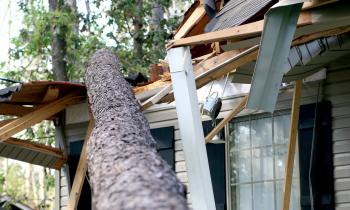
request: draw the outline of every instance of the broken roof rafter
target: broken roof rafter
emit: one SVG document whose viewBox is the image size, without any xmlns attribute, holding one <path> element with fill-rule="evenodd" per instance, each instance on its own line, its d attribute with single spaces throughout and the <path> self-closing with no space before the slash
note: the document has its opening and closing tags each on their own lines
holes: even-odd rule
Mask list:
<svg viewBox="0 0 350 210">
<path fill-rule="evenodd" d="M 22 140 L 14 138 L 12 136 L 44 120 L 52 120 L 54 115 L 66 108 L 67 106 L 78 103 L 86 98 L 85 88 L 83 85 L 64 82 L 57 82 L 37 81 L 39 82 L 26 83 L 3 89 L 0 95 L 0 115 L 15 116 L 18 118 L 7 119 L 0 121 L 0 156 L 18 160 L 33 164 L 55 169 L 60 169 L 67 160 L 66 156 L 61 149 L 33 142 L 29 140 Z"/>
<path fill-rule="evenodd" d="M 50 117 L 59 112 L 69 105 L 74 104 L 82 100 L 82 96 L 79 96 L 80 92 L 76 91 L 69 94 L 36 110 L 16 119 L 0 128 L 0 142 L 5 140 L 9 138 L 19 132 L 31 126 L 49 118 Z"/>
<path fill-rule="evenodd" d="M 211 43 L 219 41 L 226 41 L 230 40 L 235 41 L 241 41 L 243 37 L 244 39 L 249 38 L 260 35 L 263 27 L 263 20 L 250 23 L 229 28 L 218 31 L 205 33 L 199 35 L 191 36 L 184 38 L 177 37 L 176 39 L 172 40 L 167 44 L 167 48 L 190 45 L 194 45 Z M 302 9 L 303 10 L 302 15 L 311 11 L 312 9 L 339 2 L 339 0 L 323 0 L 319 1 L 311 0 L 305 2 Z M 187 25 L 191 23 L 191 21 L 188 17 L 183 23 L 179 29 L 178 33 L 184 25 Z M 196 21 L 201 21 L 203 18 L 198 17 Z M 195 8 L 190 15 L 194 14 Z M 257 26 L 259 30 L 254 30 Z M 310 14 L 309 19 L 310 20 L 312 19 Z M 308 23 L 313 25 L 313 22 Z M 246 32 L 242 33 L 242 30 Z M 199 6 L 197 4 L 197 9 Z"/>
<path fill-rule="evenodd" d="M 167 48 L 190 45 L 205 44 L 220 41 L 232 40 L 235 39 L 248 38 L 260 35 L 262 33 L 264 20 L 262 20 L 238 26 L 217 31 L 206 33 L 177 40 L 172 40 L 167 46 Z M 302 12 L 299 17 L 298 22 L 298 26 L 303 26 L 312 24 L 312 18 L 310 12 Z"/>
</svg>

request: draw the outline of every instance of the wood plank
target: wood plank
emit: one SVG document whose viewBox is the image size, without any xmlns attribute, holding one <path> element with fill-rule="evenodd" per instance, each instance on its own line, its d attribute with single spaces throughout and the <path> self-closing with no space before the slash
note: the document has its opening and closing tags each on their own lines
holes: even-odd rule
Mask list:
<svg viewBox="0 0 350 210">
<path fill-rule="evenodd" d="M 232 58 L 240 53 L 240 51 L 234 50 L 232 51 L 225 52 L 217 56 L 204 60 L 193 67 L 195 76 L 198 76 L 207 72 L 214 67 L 219 65 L 223 63 L 229 59 Z M 159 102 L 159 101 L 166 102 L 171 102 L 173 99 L 173 94 L 169 92 L 173 91 L 172 90 L 172 84 L 168 84 L 170 85 L 165 86 L 162 90 L 152 97 L 144 102 L 141 106 L 141 110 L 145 110 L 150 107 L 150 106 Z M 162 100 L 166 95 L 168 99 Z M 252 60 L 256 59 L 256 55 L 254 58 L 254 55 Z M 220 79 L 221 76 L 216 77 Z M 233 67 L 229 67 L 227 68 L 231 68 Z"/>
<path fill-rule="evenodd" d="M 298 127 L 300 107 L 300 101 L 302 89 L 302 80 L 299 80 L 295 82 L 295 85 L 292 106 L 291 120 L 289 133 L 288 150 L 286 162 L 284 185 L 283 191 L 282 210 L 289 210 L 290 204 L 291 189 L 292 181 L 293 169 L 296 146 L 296 143 L 298 131 Z"/>
<path fill-rule="evenodd" d="M 79 92 L 74 92 L 62 98 L 48 104 L 22 117 L 18 118 L 15 120 L 5 125 L 0 128 L 0 142 L 4 141 L 19 132 L 46 119 L 47 119 L 53 115 L 61 111 L 68 106 L 78 102 L 83 98 L 79 96 Z"/>
<path fill-rule="evenodd" d="M 216 56 L 203 61 L 193 66 L 193 69 L 194 73 L 196 76 L 201 74 L 220 64 L 233 57 L 238 55 L 241 52 L 237 50 L 231 50 L 233 51 L 228 51 L 220 54 Z"/>
<path fill-rule="evenodd" d="M 197 63 L 204 62 L 206 60 L 207 60 L 212 57 L 215 56 L 215 51 L 212 52 L 207 54 L 199 57 L 195 58 L 192 59 L 193 63 Z"/>
<path fill-rule="evenodd" d="M 303 44 L 310 41 L 324 37 L 334 36 L 337 35 L 348 32 L 350 31 L 350 26 L 343 26 L 345 27 L 340 27 L 324 31 L 314 33 L 310 34 L 304 35 L 293 40 L 292 45 L 293 46 Z"/>
<path fill-rule="evenodd" d="M 71 190 L 67 209 L 72 210 L 76 209 L 79 201 L 81 192 L 85 178 L 85 176 L 87 169 L 87 168 L 86 145 L 90 137 L 90 135 L 94 127 L 94 121 L 95 120 L 91 119 L 90 120 L 87 132 L 85 137 L 83 146 L 76 172 Z"/>
<path fill-rule="evenodd" d="M 262 21 L 258 21 L 238 26 L 217 31 L 202 34 L 185 38 L 170 41 L 166 47 L 169 48 L 192 45 L 204 44 L 221 41 L 236 39 L 248 38 L 260 35 L 262 33 L 264 24 L 264 20 L 260 20 Z M 312 24 L 312 18 L 310 12 L 305 11 L 300 14 L 297 25 L 298 27 Z"/>
<path fill-rule="evenodd" d="M 228 123 L 240 112 L 243 110 L 248 99 L 248 96 L 245 96 L 236 108 L 229 112 L 229 113 L 209 134 L 205 137 L 205 143 L 207 143 L 211 141 L 213 137 L 219 133 L 225 126 Z"/>
<path fill-rule="evenodd" d="M 304 3 L 302 9 L 305 10 L 306 10 L 322 6 L 333 3 L 340 1 L 338 0 L 310 0 L 305 2 Z"/>
<path fill-rule="evenodd" d="M 33 142 L 30 140 L 21 140 L 16 138 L 12 138 L 12 137 L 3 142 L 2 144 L 10 145 L 15 146 L 19 148 L 27 149 L 36 152 L 43 153 L 48 155 L 66 159 L 66 157 L 64 157 L 62 151 L 58 148 L 56 148 L 42 144 L 37 143 Z"/>
<path fill-rule="evenodd" d="M 8 119 L 0 121 L 0 128 L 5 125 L 15 120 L 16 119 Z"/>
<path fill-rule="evenodd" d="M 174 39 L 179 39 L 185 37 L 192 28 L 204 17 L 206 13 L 204 7 L 204 5 L 199 5 L 193 12 L 190 16 L 177 32 L 174 37 Z"/>
<path fill-rule="evenodd" d="M 18 116 L 23 116 L 33 111 L 35 109 L 32 107 L 26 107 L 21 105 L 17 105 L 4 103 L 0 103 L 0 115 Z"/>
<path fill-rule="evenodd" d="M 258 46 L 255 46 L 248 49 L 243 52 L 236 55 L 228 59 L 224 60 L 224 55 L 222 58 L 223 62 L 218 64 L 216 62 L 208 63 L 208 67 L 202 67 L 198 70 L 196 70 L 196 78 L 196 80 L 195 78 L 197 90 L 212 81 L 216 79 L 220 78 L 230 72 L 234 72 L 235 69 L 246 64 L 251 61 L 256 60 L 256 58 L 258 54 Z M 163 102 L 168 103 L 173 101 L 174 99 L 173 93 L 171 93 L 167 95 L 160 101 Z M 218 58 L 218 56 L 208 60 L 215 61 L 214 58 Z M 236 52 L 232 51 L 232 54 L 237 53 L 237 50 Z M 213 67 L 209 69 L 208 70 L 209 66 L 215 66 Z M 198 72 L 203 72 L 201 73 Z"/>
<path fill-rule="evenodd" d="M 58 87 L 50 86 L 47 89 L 47 90 L 44 97 L 43 98 L 42 102 L 50 102 L 58 98 L 59 96 L 59 89 Z"/>
<path fill-rule="evenodd" d="M 155 95 L 150 98 L 144 102 L 142 103 L 141 107 L 141 111 L 142 111 L 157 103 L 166 95 L 172 90 L 172 84 L 168 85 L 167 85 L 160 91 Z"/>
</svg>

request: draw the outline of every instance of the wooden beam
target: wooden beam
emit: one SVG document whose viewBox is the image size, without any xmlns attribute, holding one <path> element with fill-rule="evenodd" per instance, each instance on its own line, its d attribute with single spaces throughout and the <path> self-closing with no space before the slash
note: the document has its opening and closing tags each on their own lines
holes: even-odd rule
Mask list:
<svg viewBox="0 0 350 210">
<path fill-rule="evenodd" d="M 207 54 L 199 57 L 195 58 L 192 59 L 192 63 L 199 63 L 209 59 L 210 58 L 214 56 L 215 56 L 215 51 L 212 52 Z"/>
<path fill-rule="evenodd" d="M 35 109 L 32 107 L 27 107 L 20 105 L 10 104 L 4 103 L 0 103 L 0 115 L 18 116 L 23 116 L 33 111 Z"/>
<path fill-rule="evenodd" d="M 216 79 L 220 78 L 230 72 L 232 72 L 237 68 L 246 64 L 256 59 L 258 52 L 259 46 L 255 46 L 248 49 L 243 52 L 231 57 L 231 58 L 224 60 L 226 56 L 218 57 L 222 55 L 222 54 L 213 58 L 207 61 L 211 60 L 206 67 L 203 66 L 196 70 L 196 84 L 197 90 L 212 81 Z M 171 92 L 162 99 L 161 102 L 170 102 L 174 100 L 173 92 Z M 223 60 L 224 61 L 216 63 L 215 59 L 218 59 L 219 61 Z M 233 51 L 232 54 L 237 53 L 237 52 Z"/>
<path fill-rule="evenodd" d="M 344 33 L 345 33 L 350 31 L 350 26 L 341 26 L 343 27 L 339 27 L 327 30 L 317 32 L 300 36 L 295 36 L 293 42 L 292 41 L 292 46 L 294 46 L 306 43 L 313 40 L 325 37 L 334 36 Z M 252 46 L 258 43 L 259 43 L 261 37 L 255 37 L 251 39 L 247 39 L 243 41 L 234 42 L 230 44 L 225 45 L 228 49 L 233 48 L 233 49 L 244 48 Z"/>
<path fill-rule="evenodd" d="M 314 33 L 306 35 L 304 35 L 293 40 L 292 45 L 293 46 L 303 44 L 310 41 L 321 38 L 325 37 L 334 36 L 345 33 L 350 31 L 350 26 L 343 26 L 345 27 L 340 27 L 324 31 Z"/>
<path fill-rule="evenodd" d="M 16 118 L 12 119 L 7 119 L 0 121 L 0 128 L 5 125 L 15 120 Z"/>
<path fill-rule="evenodd" d="M 157 103 L 166 95 L 172 90 L 172 84 L 168 84 L 170 85 L 167 85 L 155 95 L 150 98 L 144 102 L 142 103 L 141 107 L 141 111 L 142 111 Z"/>
<path fill-rule="evenodd" d="M 196 75 L 196 86 L 198 90 L 200 88 L 212 81 L 216 79 L 218 79 L 230 72 L 232 72 L 237 68 L 242 66 L 256 59 L 258 52 L 259 46 L 255 46 L 247 50 L 234 56 L 227 60 L 222 63 L 219 64 L 214 67 L 207 70 L 200 74 Z M 198 72 L 195 73 L 199 73 L 199 70 Z"/>
<path fill-rule="evenodd" d="M 264 24 L 264 20 L 260 20 L 262 21 L 258 21 L 238 26 L 217 31 L 202 34 L 185 38 L 170 41 L 166 48 L 169 48 L 183 46 L 192 45 L 205 44 L 215 42 L 228 40 L 233 39 L 237 39 L 248 38 L 260 35 L 262 32 Z M 299 26 L 303 26 L 312 24 L 312 20 L 311 13 L 306 11 L 301 13 L 299 17 L 297 25 Z"/>
<path fill-rule="evenodd" d="M 177 32 L 174 37 L 174 39 L 179 39 L 185 37 L 190 30 L 204 17 L 206 13 L 203 5 L 202 4 L 197 7 L 186 21 Z"/>
<path fill-rule="evenodd" d="M 77 207 L 80 198 L 81 192 L 85 178 L 86 173 L 87 169 L 86 147 L 88 141 L 90 137 L 92 131 L 94 127 L 94 120 L 92 119 L 91 118 L 89 124 L 84 141 L 83 146 L 80 157 L 76 172 L 73 183 L 72 188 L 70 192 L 68 205 L 67 209 L 70 210 L 75 210 Z"/>
<path fill-rule="evenodd" d="M 194 65 L 193 69 L 195 76 L 197 76 L 204 73 L 209 71 L 211 69 L 219 65 L 232 58 L 236 56 L 241 52 L 237 50 L 231 50 L 233 51 L 228 51 L 220 54 L 216 56 L 203 61 L 195 65 Z"/>
<path fill-rule="evenodd" d="M 216 135 L 223 129 L 225 125 L 231 121 L 235 116 L 243 110 L 248 99 L 248 96 L 245 96 L 236 108 L 230 111 L 228 114 L 205 138 L 205 143 L 207 143 L 211 141 L 215 135 Z"/>
<path fill-rule="evenodd" d="M 302 9 L 305 10 L 311 9 L 314 8 L 321 6 L 322 6 L 333 3 L 340 1 L 338 0 L 310 0 L 305 2 L 304 3 Z"/>
<path fill-rule="evenodd" d="M 78 102 L 81 101 L 82 97 L 78 95 L 81 93 L 77 91 L 70 94 L 62 98 L 48 104 L 22 117 L 18 118 L 11 122 L 5 125 L 0 128 L 0 142 L 5 140 L 9 138 L 19 132 L 35 124 L 47 119 L 53 115 L 61 111 L 65 108 L 70 105 Z"/>
<path fill-rule="evenodd" d="M 225 52 L 217 56 L 210 58 L 209 57 L 215 54 L 211 53 L 207 55 L 203 58 L 204 60 L 195 65 L 194 64 L 193 70 L 194 68 L 194 74 L 197 76 L 207 72 L 214 67 L 219 65 L 239 54 L 240 52 L 236 50 L 231 51 Z M 146 109 L 152 105 L 158 103 L 159 101 L 166 102 L 171 102 L 173 99 L 173 93 L 171 93 L 172 89 L 171 90 L 172 84 L 168 84 L 170 85 L 165 86 L 162 90 L 144 102 L 141 106 L 141 110 L 145 110 Z"/>
<path fill-rule="evenodd" d="M 16 147 L 28 149 L 33 151 L 47 154 L 51 156 L 55 156 L 55 157 L 67 159 L 63 156 L 63 152 L 58 148 L 56 148 L 42 144 L 36 143 L 30 140 L 23 140 L 11 137 L 3 142 L 3 143 L 13 145 L 17 146 Z"/>
<path fill-rule="evenodd" d="M 295 154 L 297 137 L 298 131 L 299 113 L 300 109 L 300 101 L 302 89 L 302 80 L 299 80 L 295 82 L 295 86 L 294 90 L 292 107 L 291 120 L 290 128 L 289 133 L 288 150 L 286 162 L 284 185 L 283 195 L 282 206 L 282 210 L 289 210 L 290 203 L 291 189 L 293 173 L 294 158 Z"/>
<path fill-rule="evenodd" d="M 47 90 L 44 97 L 43 98 L 42 102 L 47 103 L 45 102 L 50 102 L 58 98 L 59 96 L 59 89 L 58 87 L 50 86 L 47 89 Z"/>
</svg>

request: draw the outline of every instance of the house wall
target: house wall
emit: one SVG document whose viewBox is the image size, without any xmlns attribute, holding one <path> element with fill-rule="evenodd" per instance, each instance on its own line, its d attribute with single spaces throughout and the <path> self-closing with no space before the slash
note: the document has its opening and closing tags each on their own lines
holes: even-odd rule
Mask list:
<svg viewBox="0 0 350 210">
<path fill-rule="evenodd" d="M 319 99 L 324 99 L 332 101 L 333 106 L 332 110 L 333 120 L 332 124 L 333 128 L 333 138 L 334 144 L 333 148 L 334 156 L 334 165 L 336 210 L 345 210 L 350 209 L 350 63 L 345 58 L 333 64 L 330 64 L 327 70 L 327 79 L 320 83 L 313 82 L 304 84 L 302 94 L 302 104 L 306 104 L 315 103 L 319 92 Z M 152 128 L 175 126 L 175 170 L 178 177 L 185 185 L 188 185 L 188 180 L 185 161 L 177 119 L 176 111 L 173 105 L 151 108 L 144 112 Z M 87 126 L 88 113 L 86 104 L 72 106 L 68 108 L 66 114 L 66 136 L 69 141 L 83 140 Z M 276 110 L 290 109 L 292 100 L 293 87 L 281 90 L 279 96 Z M 234 97 L 224 99 L 221 113 L 219 114 L 219 118 L 223 118 L 232 108 L 238 105 L 244 95 L 238 95 Z M 242 116 L 250 114 L 248 111 L 244 111 L 237 116 Z M 189 192 L 188 197 L 190 203 L 191 192 Z M 202 120 L 209 120 L 207 117 Z"/>
<path fill-rule="evenodd" d="M 350 66 L 349 57 L 342 59 L 335 63 L 329 66 L 326 81 L 324 84 L 324 95 L 326 99 L 332 101 L 332 113 L 333 142 L 334 163 L 334 174 L 335 180 L 334 185 L 335 189 L 336 209 L 339 210 L 350 210 Z"/>
</svg>

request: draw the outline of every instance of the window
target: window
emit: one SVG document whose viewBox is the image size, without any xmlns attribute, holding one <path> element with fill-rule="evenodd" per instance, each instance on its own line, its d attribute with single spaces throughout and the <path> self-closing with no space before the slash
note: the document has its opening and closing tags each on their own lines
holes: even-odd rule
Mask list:
<svg viewBox="0 0 350 210">
<path fill-rule="evenodd" d="M 231 210 L 277 210 L 281 209 L 284 173 L 290 120 L 290 113 L 279 113 L 281 114 L 268 115 L 252 116 L 241 119 L 236 119 L 230 123 L 229 128 L 228 155 L 229 177 Z M 300 209 L 299 198 L 299 182 L 298 161 L 295 160 L 292 189 L 291 205 L 291 209 L 296 210 Z"/>
</svg>

